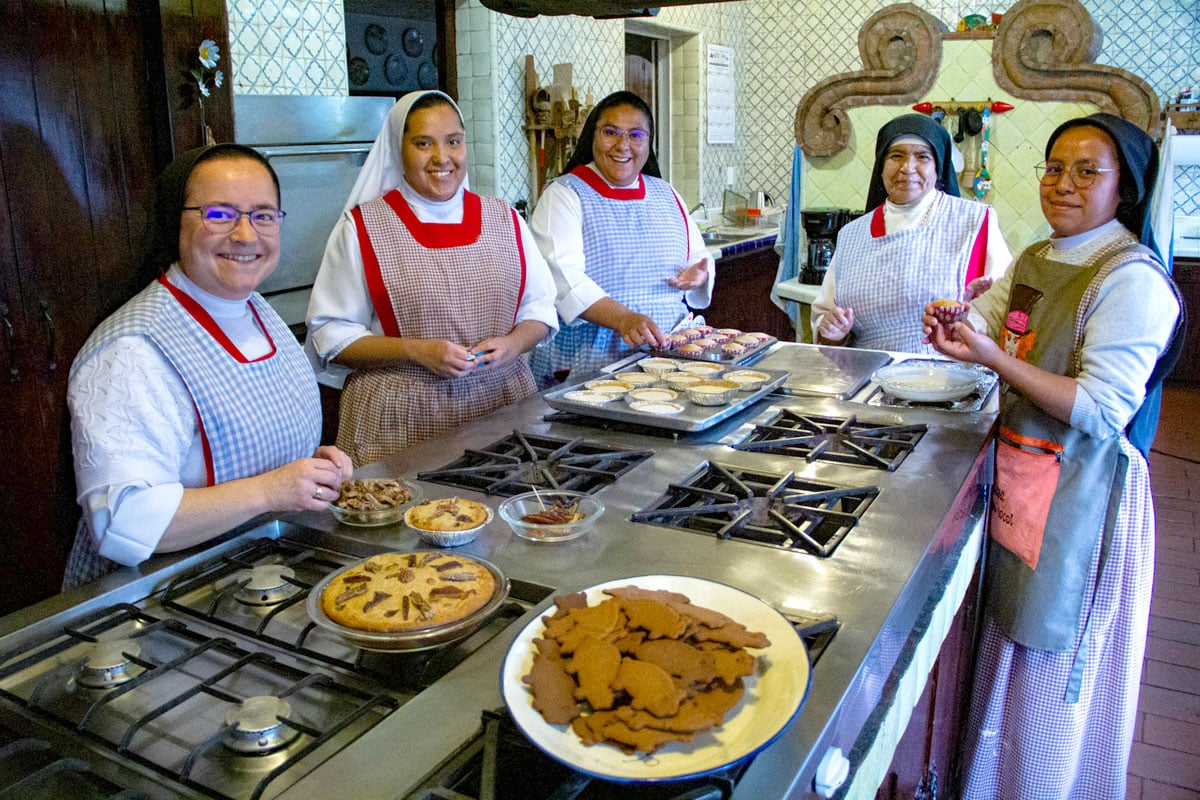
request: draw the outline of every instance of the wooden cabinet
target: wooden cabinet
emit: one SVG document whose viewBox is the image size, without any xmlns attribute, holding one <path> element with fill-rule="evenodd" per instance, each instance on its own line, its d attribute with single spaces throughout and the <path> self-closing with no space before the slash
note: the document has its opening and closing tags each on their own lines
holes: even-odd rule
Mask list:
<svg viewBox="0 0 1200 800">
<path fill-rule="evenodd" d="M 887 774 L 876 795 L 876 800 L 933 800 L 957 796 L 960 748 L 966 732 L 969 709 L 968 705 L 974 661 L 974 642 L 979 610 L 978 597 L 979 573 L 978 566 L 931 671 L 923 693 L 913 710 L 908 726 L 897 747 Z"/>
<path fill-rule="evenodd" d="M 57 592 L 78 517 L 65 394 L 68 371 L 76 352 L 95 325 L 152 278 L 136 270 L 145 224 L 145 207 L 153 177 L 177 149 L 201 144 L 198 110 L 180 95 L 202 38 L 216 39 L 228 53 L 222 0 L 127 4 L 28 0 L 0 5 L 0 63 L 0 190 L 6 207 L 0 222 L 0 402 L 6 417 L 0 428 L 0 450 L 7 462 L 0 474 L 0 535 L 5 553 L 0 562 L 0 613 L 10 612 Z M 218 136 L 231 130 L 228 106 L 209 100 L 209 121 Z"/>
<path fill-rule="evenodd" d="M 1169 382 L 1195 386 L 1200 384 L 1200 358 L 1195 357 L 1200 351 L 1200 258 L 1177 258 L 1173 262 L 1173 276 L 1183 297 L 1188 319 L 1188 325 L 1183 351 L 1173 371 L 1168 377 Z"/>
<path fill-rule="evenodd" d="M 721 328 L 735 328 L 750 332 L 764 332 L 783 341 L 795 341 L 795 334 L 790 318 L 770 300 L 770 294 L 775 284 L 780 258 L 771 245 L 757 249 L 722 257 L 716 261 L 716 274 L 713 298 L 709 308 L 700 311 L 705 317 L 707 324 Z"/>
</svg>

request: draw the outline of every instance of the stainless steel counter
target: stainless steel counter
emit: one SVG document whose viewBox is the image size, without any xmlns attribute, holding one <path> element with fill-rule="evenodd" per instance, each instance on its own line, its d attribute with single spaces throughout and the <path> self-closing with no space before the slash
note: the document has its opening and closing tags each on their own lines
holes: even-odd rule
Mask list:
<svg viewBox="0 0 1200 800">
<path fill-rule="evenodd" d="M 993 413 L 955 413 L 923 409 L 890 409 L 827 397 L 773 396 L 712 433 L 661 437 L 543 420 L 551 410 L 538 396 L 361 470 L 359 477 L 402 476 L 412 481 L 417 473 L 445 465 L 467 449 L 483 447 L 515 431 L 567 439 L 582 438 L 622 448 L 655 450 L 654 456 L 598 493 L 608 509 L 591 534 L 567 543 L 535 543 L 514 537 L 501 520 L 492 521 L 477 540 L 458 551 L 487 558 L 512 578 L 570 592 L 603 581 L 656 573 L 681 574 L 721 581 L 757 595 L 780 610 L 836 614 L 841 626 L 814 670 L 811 689 L 799 717 L 755 759 L 733 794 L 741 800 L 784 800 L 810 791 L 818 760 L 833 746 L 849 754 L 881 700 L 888 675 L 908 665 L 898 662 L 905 643 L 955 567 L 965 538 L 976 529 L 984 511 L 978 482 L 995 418 Z M 630 517 L 704 462 L 803 476 L 838 485 L 879 487 L 878 497 L 829 558 L 629 521 Z M 544 602 L 484 645 L 450 673 L 406 703 L 288 789 L 283 797 L 326 797 L 333 787 L 346 797 L 407 797 L 434 766 L 451 757 L 478 733 L 481 711 L 502 706 L 498 677 L 502 658 L 520 626 L 543 610 Z M 751 423 L 784 407 L 834 417 L 851 415 L 880 424 L 925 423 L 929 431 L 894 472 L 730 449 Z M 0 621 L 0 652 L 68 607 L 74 613 L 158 586 L 196 556 L 157 559 L 142 566 L 140 578 L 131 569 L 72 595 L 56 598 Z M 329 513 L 292 515 L 269 527 L 265 533 L 335 550 L 382 551 L 419 547 L 416 536 L 401 525 L 366 530 L 339 526 Z M 499 498 L 422 482 L 426 496 L 462 495 L 497 505 Z M 224 548 L 265 532 L 256 527 L 231 538 Z M 875 388 L 869 384 L 857 397 L 865 397 Z"/>
</svg>

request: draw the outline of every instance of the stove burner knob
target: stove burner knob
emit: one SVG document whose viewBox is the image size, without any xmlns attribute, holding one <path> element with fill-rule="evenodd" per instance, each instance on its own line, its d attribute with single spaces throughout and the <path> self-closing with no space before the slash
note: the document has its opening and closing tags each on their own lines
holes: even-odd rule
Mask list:
<svg viewBox="0 0 1200 800">
<path fill-rule="evenodd" d="M 831 747 L 826 752 L 818 765 L 814 779 L 814 791 L 822 797 L 832 797 L 845 781 L 849 775 L 850 763 L 839 747 Z"/>
</svg>

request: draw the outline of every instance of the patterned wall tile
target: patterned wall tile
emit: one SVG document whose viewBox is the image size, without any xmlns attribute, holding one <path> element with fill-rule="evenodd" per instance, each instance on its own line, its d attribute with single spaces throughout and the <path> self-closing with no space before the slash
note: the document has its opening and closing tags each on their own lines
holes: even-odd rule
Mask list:
<svg viewBox="0 0 1200 800">
<path fill-rule="evenodd" d="M 315 95 L 339 96 L 348 94 L 343 0 L 227 0 L 226 6 L 229 23 L 230 53 L 225 65 L 236 94 Z"/>
<path fill-rule="evenodd" d="M 811 86 L 832 74 L 861 68 L 856 44 L 858 29 L 870 15 L 891 3 L 887 0 L 747 0 L 738 2 L 668 7 L 647 22 L 674 36 L 696 36 L 701 54 L 709 42 L 734 47 L 738 128 L 734 145 L 710 145 L 703 141 L 705 119 L 703 74 L 700 79 L 700 115 L 673 120 L 677 134 L 680 124 L 692 125 L 701 140 L 686 182 L 708 206 L 719 206 L 727 171 L 733 169 L 736 189 L 765 189 L 778 199 L 786 196 L 791 177 L 795 104 Z M 460 94 L 472 137 L 472 188 L 514 200 L 528 196 L 528 151 L 523 129 L 524 55 L 534 54 L 539 73 L 548 74 L 554 63 L 573 63 L 576 85 L 589 89 L 597 99 L 623 85 L 623 21 L 572 17 L 515 18 L 489 11 L 476 0 L 457 0 Z M 224 66 L 237 94 L 347 94 L 342 0 L 227 0 L 231 45 Z M 1161 97 L 1168 97 L 1188 83 L 1200 83 L 1200 3 L 1196 0 L 1082 0 L 1105 37 L 1099 62 L 1130 70 L 1144 77 Z M 1019 130 L 1006 131 L 1000 118 L 996 130 L 997 205 L 1008 237 L 1023 241 L 1037 227 L 1018 210 L 1006 211 L 1006 195 L 1017 190 L 1026 158 L 1021 153 L 1047 131 L 1036 120 L 1022 121 Z M 1177 171 L 1177 205 L 1192 214 L 1200 207 L 1200 168 L 1190 167 Z M 952 27 L 961 16 L 979 11 L 977 1 L 916 0 L 916 4 Z M 862 162 L 848 164 L 844 186 L 865 186 Z M 819 165 L 808 164 L 804 183 L 820 187 Z M 862 133 L 855 146 L 873 147 L 873 135 Z M 988 10 L 1002 12 L 1013 3 L 997 0 Z M 805 193 L 804 205 L 817 205 L 821 195 Z M 865 117 L 861 126 L 872 132 L 879 125 Z M 1017 129 L 1017 117 L 1009 116 L 1009 125 Z M 835 183 L 825 191 L 846 191 Z"/>
</svg>

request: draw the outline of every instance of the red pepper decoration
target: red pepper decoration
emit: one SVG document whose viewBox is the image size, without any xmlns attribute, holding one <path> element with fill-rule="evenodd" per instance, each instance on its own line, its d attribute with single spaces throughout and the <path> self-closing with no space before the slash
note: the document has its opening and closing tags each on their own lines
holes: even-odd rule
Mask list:
<svg viewBox="0 0 1200 800">
<path fill-rule="evenodd" d="M 991 103 L 990 110 L 994 113 L 1001 113 L 1013 110 L 1014 106 L 1006 102 L 1000 101 L 995 101 Z"/>
<path fill-rule="evenodd" d="M 932 102 L 922 102 L 912 106 L 912 109 L 920 113 L 928 114 L 932 112 L 933 106 Z"/>
</svg>

